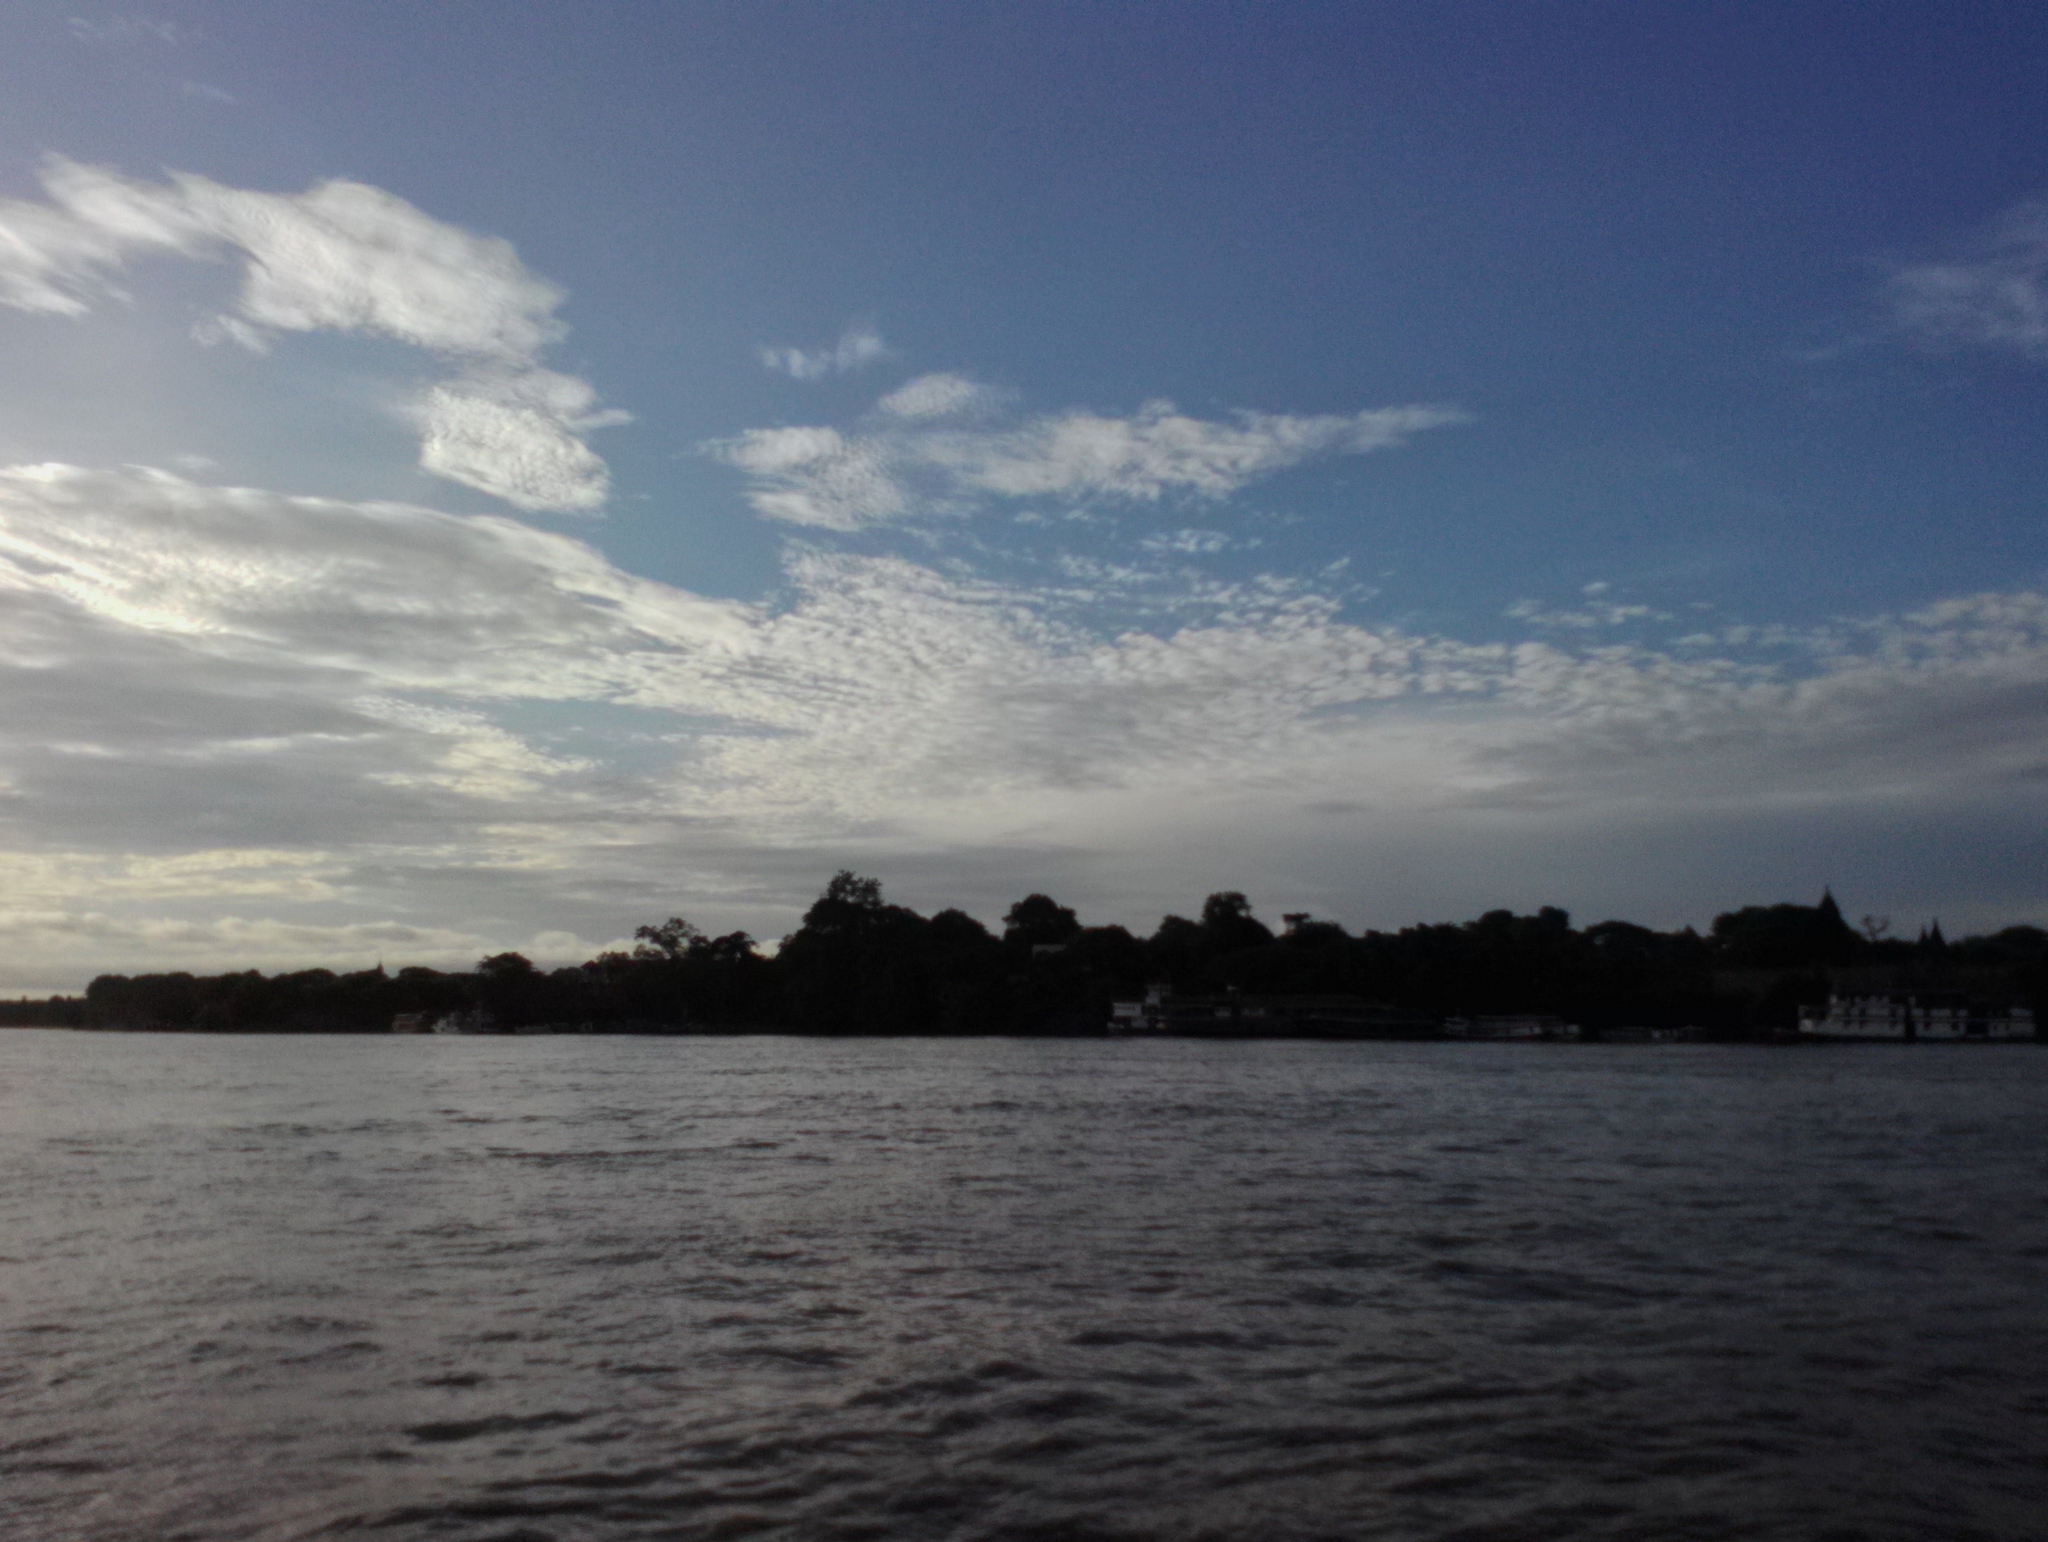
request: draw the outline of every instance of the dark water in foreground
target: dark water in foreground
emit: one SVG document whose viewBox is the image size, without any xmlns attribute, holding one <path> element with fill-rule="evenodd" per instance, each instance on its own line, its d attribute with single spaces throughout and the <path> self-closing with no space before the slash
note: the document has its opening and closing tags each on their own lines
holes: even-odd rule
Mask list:
<svg viewBox="0 0 2048 1542">
<path fill-rule="evenodd" d="M 408 1542 L 780 1536 L 798 1538 L 2015 1538 L 2048 1536 L 2048 1053 L 2028 1047 L 1928 1046 L 1765 1051 L 1683 1047 L 735 1040 L 222 1039 L 0 1032 L 0 1536 L 29 1539 L 353 1537 Z"/>
</svg>

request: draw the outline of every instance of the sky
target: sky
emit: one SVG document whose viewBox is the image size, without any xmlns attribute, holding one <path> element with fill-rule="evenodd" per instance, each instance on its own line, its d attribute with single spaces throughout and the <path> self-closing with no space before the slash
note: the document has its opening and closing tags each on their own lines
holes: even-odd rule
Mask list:
<svg viewBox="0 0 2048 1542">
<path fill-rule="evenodd" d="M 2048 917 L 2048 131 L 2048 10 L 2021 4 L 1050 4 L 166 4 L 143 10 L 17 0 L 0 21 L 0 992 L 74 990 L 99 971 L 458 966 L 505 948 L 568 964 L 670 915 L 774 940 L 842 866 L 926 912 L 955 904 L 991 922 L 1033 890 L 1142 933 L 1220 888 L 1364 929 L 1542 905 L 1669 928 L 1832 888 L 1847 913 L 1965 933 Z"/>
</svg>

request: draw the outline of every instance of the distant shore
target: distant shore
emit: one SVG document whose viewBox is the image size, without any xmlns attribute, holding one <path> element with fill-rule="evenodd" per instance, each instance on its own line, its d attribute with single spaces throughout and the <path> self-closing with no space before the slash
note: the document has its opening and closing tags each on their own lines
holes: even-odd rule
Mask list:
<svg viewBox="0 0 2048 1542">
<path fill-rule="evenodd" d="M 742 931 L 714 937 L 680 916 L 638 928 L 635 947 L 546 971 L 516 952 L 490 955 L 465 972 L 431 969 L 100 975 L 80 995 L 0 1003 L 0 1026 L 252 1033 L 633 1034 L 774 1033 L 913 1037 L 1000 1035 L 1596 1042 L 1780 1042 L 1795 1038 L 2008 1040 L 2031 1037 L 2048 1004 L 2048 932 L 2029 925 L 1950 942 L 1935 921 L 1908 942 L 1872 916 L 1852 927 L 1829 892 L 1813 905 L 1754 905 L 1716 916 L 1707 932 L 1661 932 L 1615 919 L 1580 928 L 1556 907 L 1358 934 L 1307 913 L 1286 914 L 1275 932 L 1235 890 L 1209 894 L 1195 918 L 1167 914 L 1148 938 L 1116 925 L 1091 926 L 1047 895 L 1033 893 L 1010 907 L 999 934 L 957 908 L 927 916 L 884 900 L 880 881 L 842 870 L 772 953 Z"/>
</svg>

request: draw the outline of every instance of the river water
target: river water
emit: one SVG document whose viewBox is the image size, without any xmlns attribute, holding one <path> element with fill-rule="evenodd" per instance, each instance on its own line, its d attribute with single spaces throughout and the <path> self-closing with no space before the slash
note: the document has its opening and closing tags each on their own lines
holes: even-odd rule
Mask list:
<svg viewBox="0 0 2048 1542">
<path fill-rule="evenodd" d="M 0 1032 L 0 1535 L 26 1542 L 315 1537 L 512 1542 L 704 1537 L 1114 1539 L 1962 1539 L 2048 1536 L 2048 1055 L 2030 1046 L 1715 1047 L 732 1039 L 230 1038 Z"/>
</svg>

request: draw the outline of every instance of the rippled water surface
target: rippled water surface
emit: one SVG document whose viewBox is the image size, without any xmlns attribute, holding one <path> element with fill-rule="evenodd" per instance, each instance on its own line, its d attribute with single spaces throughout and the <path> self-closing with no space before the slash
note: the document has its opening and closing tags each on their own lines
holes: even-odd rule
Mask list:
<svg viewBox="0 0 2048 1542">
<path fill-rule="evenodd" d="M 0 1534 L 17 1539 L 359 1538 L 520 1542 L 761 1535 L 800 1538 L 2021 1538 L 2048 1535 L 2048 1053 L 2024 1045 L 1813 1049 L 1154 1042 L 221 1038 L 0 1032 Z"/>
</svg>

